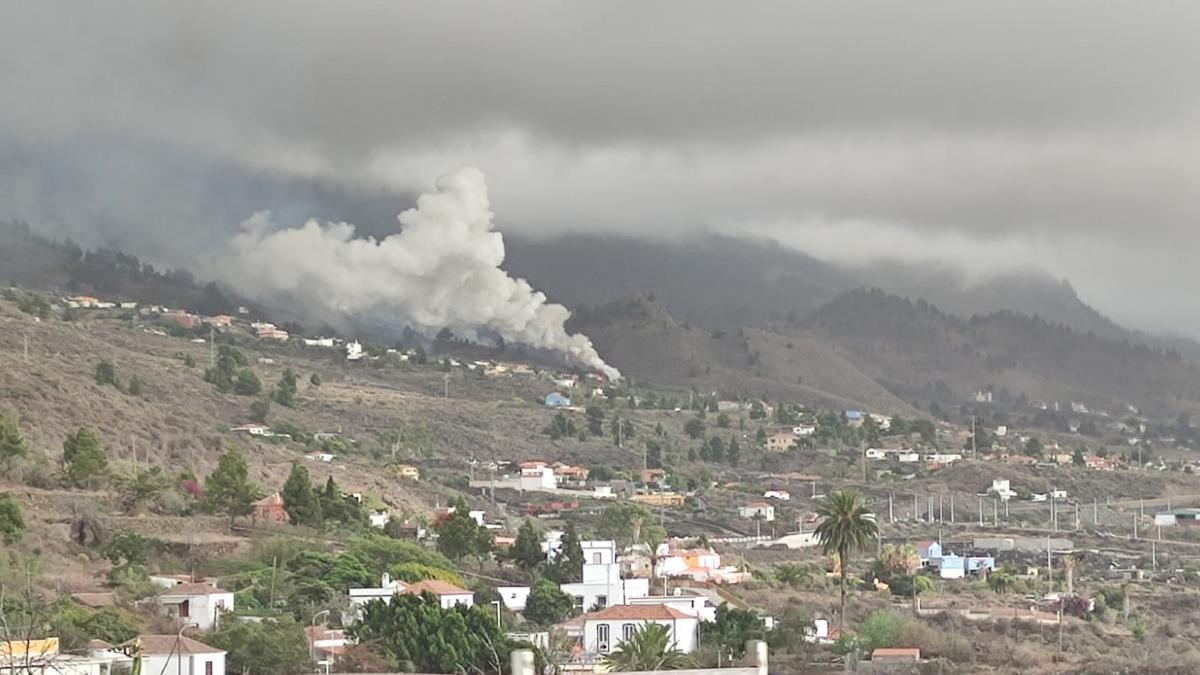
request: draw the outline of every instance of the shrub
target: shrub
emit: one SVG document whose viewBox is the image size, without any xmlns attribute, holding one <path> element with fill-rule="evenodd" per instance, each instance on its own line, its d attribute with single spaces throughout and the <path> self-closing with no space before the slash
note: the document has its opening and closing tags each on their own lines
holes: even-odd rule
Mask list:
<svg viewBox="0 0 1200 675">
<path fill-rule="evenodd" d="M 0 536 L 6 544 L 14 543 L 22 538 L 26 530 L 26 526 L 19 503 L 11 493 L 0 493 Z"/>
</svg>

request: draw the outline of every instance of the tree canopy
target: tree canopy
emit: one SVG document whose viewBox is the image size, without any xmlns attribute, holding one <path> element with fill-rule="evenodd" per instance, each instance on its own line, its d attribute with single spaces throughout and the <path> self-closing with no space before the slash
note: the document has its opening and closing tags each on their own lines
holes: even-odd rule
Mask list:
<svg viewBox="0 0 1200 675">
<path fill-rule="evenodd" d="M 413 595 L 397 595 L 390 602 L 372 601 L 365 606 L 360 620 L 349 627 L 348 634 L 360 643 L 372 643 L 402 670 L 409 672 L 500 672 L 508 662 L 510 647 L 506 638 L 501 632 L 494 615 L 482 606 L 468 607 L 458 605 L 445 610 L 432 594 Z"/>
</svg>

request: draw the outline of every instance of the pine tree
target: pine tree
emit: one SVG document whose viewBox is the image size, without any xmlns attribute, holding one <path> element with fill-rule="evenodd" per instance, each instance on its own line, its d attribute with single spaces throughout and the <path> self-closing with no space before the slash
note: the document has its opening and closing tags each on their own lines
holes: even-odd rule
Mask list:
<svg viewBox="0 0 1200 675">
<path fill-rule="evenodd" d="M 519 529 L 512 550 L 512 557 L 516 565 L 527 572 L 531 572 L 539 567 L 545 559 L 541 544 L 541 536 L 536 527 L 531 520 L 526 519 Z"/>
<path fill-rule="evenodd" d="M 292 524 L 319 527 L 322 522 L 321 506 L 318 496 L 313 490 L 309 474 L 306 468 L 298 464 L 293 464 L 292 469 L 281 491 L 285 509 Z"/>
<path fill-rule="evenodd" d="M 0 466 L 6 466 L 14 458 L 27 456 L 29 446 L 21 431 L 16 419 L 0 413 Z"/>
<path fill-rule="evenodd" d="M 295 395 L 297 391 L 297 376 L 290 368 L 285 370 L 278 385 L 275 390 L 274 400 L 281 405 L 291 408 L 295 406 Z"/>
<path fill-rule="evenodd" d="M 548 571 L 553 580 L 559 583 L 573 583 L 581 580 L 584 561 L 584 556 L 580 540 L 573 523 L 569 521 L 566 525 L 554 562 Z"/>
<path fill-rule="evenodd" d="M 215 510 L 228 512 L 232 524 L 234 517 L 248 515 L 253 511 L 253 503 L 259 496 L 258 488 L 248 479 L 248 468 L 244 455 L 235 447 L 230 447 L 220 457 L 217 468 L 205 479 L 204 487 L 207 501 Z"/>
<path fill-rule="evenodd" d="M 69 435 L 63 444 L 63 474 L 69 484 L 78 487 L 90 483 L 107 472 L 108 466 L 107 456 L 97 433 L 89 427 L 82 427 L 75 434 Z"/>
</svg>

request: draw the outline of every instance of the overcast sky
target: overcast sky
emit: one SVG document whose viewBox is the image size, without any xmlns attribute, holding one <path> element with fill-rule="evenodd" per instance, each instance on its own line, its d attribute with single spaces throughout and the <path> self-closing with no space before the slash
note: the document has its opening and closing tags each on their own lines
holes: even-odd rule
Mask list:
<svg viewBox="0 0 1200 675">
<path fill-rule="evenodd" d="M 281 220 L 298 222 L 308 207 L 349 219 L 355 214 L 345 194 L 413 193 L 431 188 L 436 176 L 469 164 L 485 170 L 500 228 L 533 235 L 583 230 L 684 237 L 697 230 L 766 234 L 833 262 L 863 263 L 881 257 L 959 262 L 974 275 L 1033 265 L 1070 279 L 1087 301 L 1128 325 L 1200 335 L 1200 264 L 1200 39 L 1200 4 L 1063 2 L 667 3 L 251 1 L 5 2 L 0 18 L 0 216 L 17 216 L 65 232 L 145 231 L 141 254 L 178 256 L 180 241 L 211 241 L 251 213 L 257 196 L 238 176 L 302 179 L 321 186 Z"/>
</svg>

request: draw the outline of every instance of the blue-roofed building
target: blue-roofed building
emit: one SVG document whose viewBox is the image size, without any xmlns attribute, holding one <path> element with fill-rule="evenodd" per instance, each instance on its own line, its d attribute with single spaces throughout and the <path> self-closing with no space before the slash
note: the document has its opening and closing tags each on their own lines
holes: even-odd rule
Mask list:
<svg viewBox="0 0 1200 675">
<path fill-rule="evenodd" d="M 547 407 L 558 408 L 568 407 L 571 406 L 571 399 L 558 392 L 552 392 L 546 396 L 544 402 Z"/>
<path fill-rule="evenodd" d="M 845 410 L 845 417 L 850 427 L 857 427 L 862 425 L 864 420 L 865 414 L 864 412 L 857 410 Z"/>
</svg>

